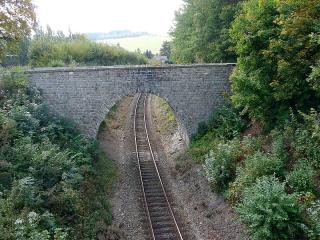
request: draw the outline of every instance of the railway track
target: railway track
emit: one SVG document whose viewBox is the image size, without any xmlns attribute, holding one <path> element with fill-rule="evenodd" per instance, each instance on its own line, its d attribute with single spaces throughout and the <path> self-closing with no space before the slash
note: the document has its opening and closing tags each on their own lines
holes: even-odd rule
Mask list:
<svg viewBox="0 0 320 240">
<path fill-rule="evenodd" d="M 156 159 L 155 158 L 150 141 L 148 131 L 147 121 L 146 104 L 148 96 L 145 94 L 139 94 L 138 99 L 135 104 L 133 128 L 135 143 L 135 150 L 138 168 L 139 168 L 140 181 L 141 185 L 144 204 L 148 226 L 150 233 L 151 239 L 156 240 L 164 239 L 183 240 L 177 221 L 171 206 L 160 175 Z"/>
</svg>

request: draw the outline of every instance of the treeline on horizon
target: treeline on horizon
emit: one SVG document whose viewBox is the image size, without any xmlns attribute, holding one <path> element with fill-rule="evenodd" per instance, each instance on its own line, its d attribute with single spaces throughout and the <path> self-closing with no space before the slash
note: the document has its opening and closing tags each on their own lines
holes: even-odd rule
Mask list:
<svg viewBox="0 0 320 240">
<path fill-rule="evenodd" d="M 67 35 L 60 31 L 54 33 L 48 26 L 46 30 L 38 29 L 32 37 L 26 36 L 22 39 L 14 50 L 7 52 L 7 56 L 4 58 L 3 65 L 24 65 L 22 66 L 29 65 L 33 67 L 52 67 L 75 66 L 95 66 L 122 65 L 132 64 L 133 65 L 147 64 L 147 60 L 145 56 L 138 52 L 130 52 L 119 46 L 112 46 L 105 43 L 98 43 L 89 39 L 85 34 L 76 34 L 70 33 Z"/>
</svg>

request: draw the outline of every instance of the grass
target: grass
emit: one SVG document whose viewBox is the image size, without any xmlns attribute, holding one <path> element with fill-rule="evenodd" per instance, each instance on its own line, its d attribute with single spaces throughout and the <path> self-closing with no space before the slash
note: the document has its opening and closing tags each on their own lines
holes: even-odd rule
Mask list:
<svg viewBox="0 0 320 240">
<path fill-rule="evenodd" d="M 173 110 L 167 102 L 163 99 L 157 96 L 153 96 L 155 107 L 157 109 L 156 114 L 157 112 L 157 120 L 159 121 L 158 128 L 159 132 L 162 134 L 166 134 L 172 132 L 177 128 L 177 124 L 175 116 Z"/>
</svg>

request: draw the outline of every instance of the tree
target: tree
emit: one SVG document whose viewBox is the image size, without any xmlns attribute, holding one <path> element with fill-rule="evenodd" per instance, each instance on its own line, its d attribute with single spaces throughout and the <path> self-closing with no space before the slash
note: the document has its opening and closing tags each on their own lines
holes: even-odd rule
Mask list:
<svg viewBox="0 0 320 240">
<path fill-rule="evenodd" d="M 317 92 L 318 96 L 320 96 L 320 58 L 319 58 L 317 63 L 318 64 L 312 67 L 312 71 L 308 79 L 308 81 L 311 85 L 313 89 Z M 319 45 L 320 45 L 320 34 L 311 34 L 311 40 Z"/>
<path fill-rule="evenodd" d="M 169 61 L 171 57 L 171 43 L 168 41 L 164 41 L 162 44 L 161 48 L 160 49 L 160 55 L 162 56 L 166 56 L 168 59 Z"/>
<path fill-rule="evenodd" d="M 6 51 L 9 50 L 13 51 L 21 39 L 30 34 L 31 29 L 35 26 L 36 18 L 34 7 L 31 0 L 1 0 L 0 3 L 0 55 L 0 59 L 4 57 Z"/>
<path fill-rule="evenodd" d="M 311 66 L 314 66 L 319 58 L 320 44 L 312 39 L 312 35 L 319 34 L 320 17 L 319 19 L 320 0 L 250 0 L 245 2 L 241 14 L 236 18 L 231 30 L 231 34 L 238 57 L 237 67 L 232 77 L 232 89 L 233 93 L 232 100 L 236 107 L 248 113 L 250 117 L 256 119 L 265 124 L 270 124 L 286 118 L 291 111 L 305 110 L 317 104 L 317 100 L 315 92 L 307 79 L 311 72 Z"/>
<path fill-rule="evenodd" d="M 154 55 L 151 50 L 149 50 L 147 49 L 143 54 L 146 58 L 151 59 L 155 56 Z"/>
<path fill-rule="evenodd" d="M 212 62 L 235 62 L 236 56 L 233 50 L 234 44 L 230 41 L 229 30 L 231 24 L 239 8 L 239 4 L 240 0 L 184 0 L 185 4 L 182 10 L 176 13 L 175 23 L 175 27 L 171 33 L 173 38 L 172 45 L 172 56 L 173 60 L 179 63 Z"/>
<path fill-rule="evenodd" d="M 24 37 L 19 43 L 18 47 L 18 51 L 19 65 L 23 65 L 21 66 L 27 65 L 29 60 L 28 56 L 28 52 L 30 47 L 31 41 L 30 37 Z"/>
</svg>

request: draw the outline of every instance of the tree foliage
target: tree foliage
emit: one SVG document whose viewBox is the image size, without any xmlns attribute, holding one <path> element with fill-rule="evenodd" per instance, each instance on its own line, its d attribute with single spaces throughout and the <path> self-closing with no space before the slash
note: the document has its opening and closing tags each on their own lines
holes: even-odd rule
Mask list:
<svg viewBox="0 0 320 240">
<path fill-rule="evenodd" d="M 320 0 L 288 0 L 284 1 L 268 0 L 250 0 L 244 3 L 242 12 L 235 20 L 232 27 L 231 34 L 233 40 L 236 45 L 236 53 L 239 55 L 237 68 L 232 77 L 232 86 L 233 94 L 232 99 L 235 106 L 249 113 L 250 117 L 257 119 L 265 123 L 270 123 L 288 116 L 290 108 L 294 110 L 300 109 L 303 110 L 316 104 L 317 100 L 312 85 L 306 80 L 311 72 L 311 66 L 316 65 L 320 52 L 320 47 L 319 42 L 313 40 L 313 34 L 319 34 L 320 19 L 319 15 L 320 7 Z"/>
<path fill-rule="evenodd" d="M 21 39 L 26 36 L 30 34 L 30 30 L 34 27 L 36 19 L 34 8 L 31 0 L 1 0 L 0 3 L 0 59 L 3 58 L 7 50 L 12 50 Z"/>
<path fill-rule="evenodd" d="M 146 58 L 151 59 L 155 56 L 154 55 L 151 50 L 149 50 L 147 49 L 143 54 Z"/>
<path fill-rule="evenodd" d="M 176 13 L 175 23 L 175 27 L 171 33 L 173 38 L 172 45 L 172 60 L 181 63 L 212 62 L 235 62 L 236 58 L 233 48 L 233 44 L 230 40 L 229 33 L 229 28 L 239 7 L 238 3 L 241 0 L 184 0 L 184 6 L 180 11 Z"/>
<path fill-rule="evenodd" d="M 160 51 L 160 55 L 162 56 L 166 56 L 168 59 L 169 61 L 171 58 L 171 47 L 172 43 L 168 41 L 164 41 L 161 46 Z"/>
</svg>

